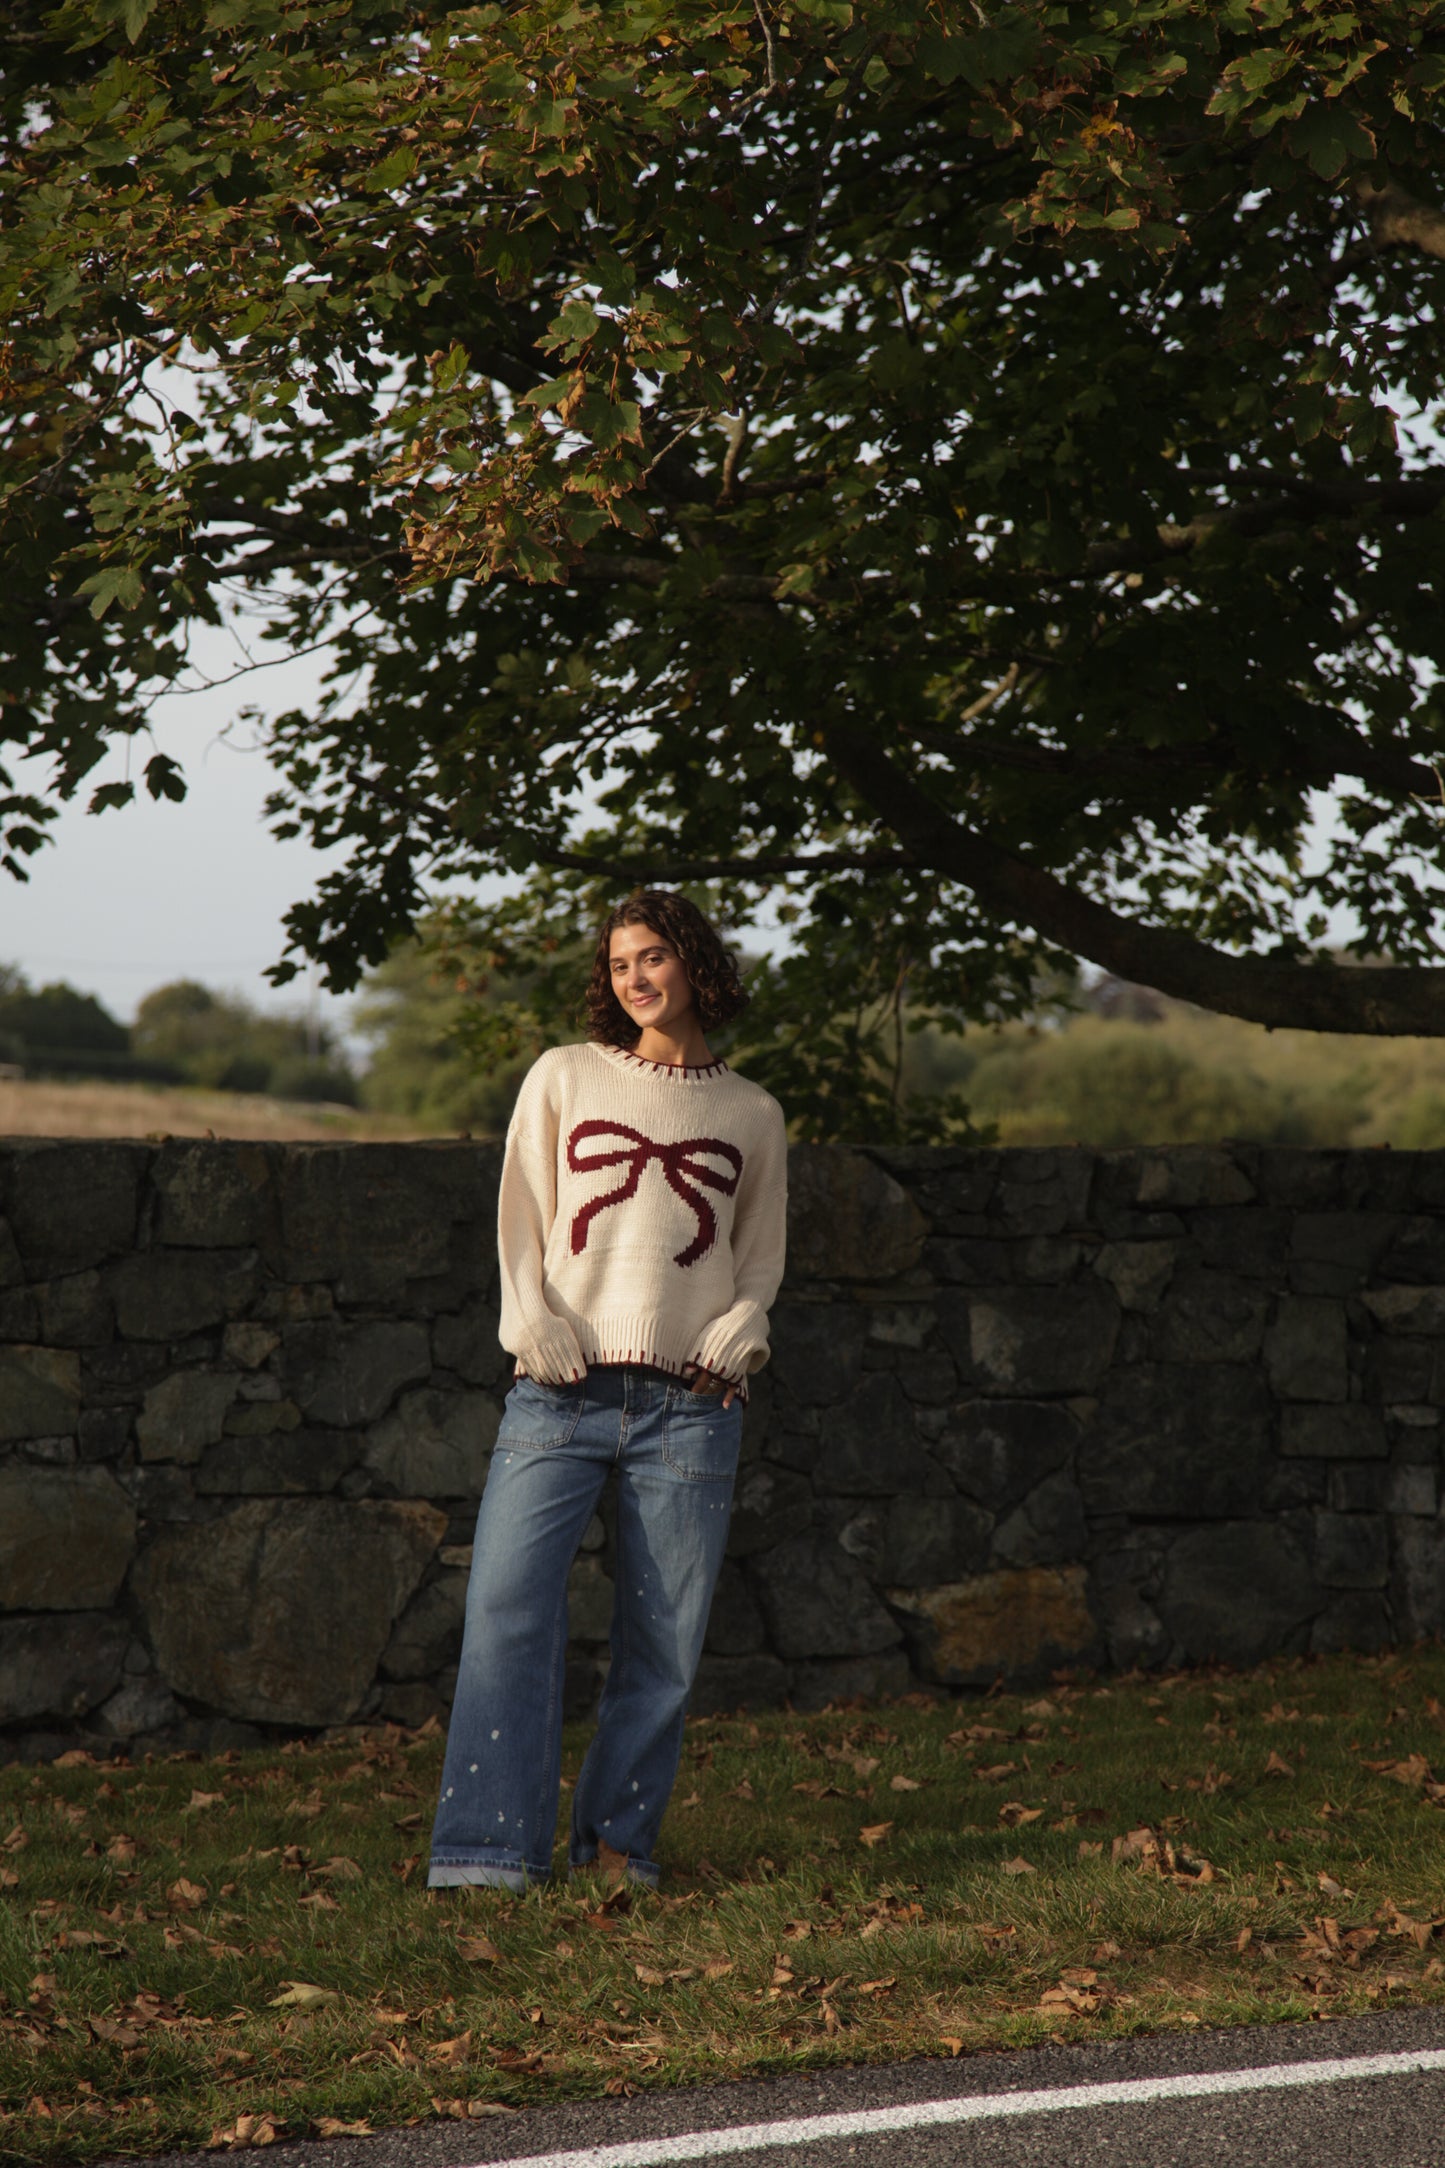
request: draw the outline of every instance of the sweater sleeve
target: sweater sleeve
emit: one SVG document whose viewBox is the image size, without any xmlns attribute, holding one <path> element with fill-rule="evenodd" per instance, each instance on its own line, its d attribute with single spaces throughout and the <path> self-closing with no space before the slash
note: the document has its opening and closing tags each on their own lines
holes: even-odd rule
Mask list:
<svg viewBox="0 0 1445 2168">
<path fill-rule="evenodd" d="M 499 1338 L 524 1374 L 546 1383 L 567 1383 L 585 1376 L 586 1364 L 571 1325 L 549 1309 L 544 1292 L 544 1255 L 556 1211 L 558 1138 L 561 1125 L 556 1068 L 544 1061 L 534 1064 L 523 1082 L 508 1130 L 499 1192 L 498 1239 L 502 1292 Z"/>
<path fill-rule="evenodd" d="M 762 1367 L 768 1358 L 768 1314 L 780 1284 L 785 1262 L 787 1206 L 787 1139 L 782 1110 L 771 1100 L 763 1139 L 748 1157 L 739 1191 L 732 1236 L 734 1300 L 729 1309 L 710 1323 L 701 1337 L 693 1359 L 711 1374 L 736 1382 Z"/>
</svg>

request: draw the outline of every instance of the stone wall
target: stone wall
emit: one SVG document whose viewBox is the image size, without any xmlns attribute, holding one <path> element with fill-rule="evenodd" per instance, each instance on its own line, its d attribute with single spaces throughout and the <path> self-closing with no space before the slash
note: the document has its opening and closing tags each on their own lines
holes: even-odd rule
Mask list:
<svg viewBox="0 0 1445 2168">
<path fill-rule="evenodd" d="M 714 1609 L 697 1701 L 713 1707 L 984 1684 L 1066 1665 L 1133 1666 L 1387 1644 L 1445 1630 L 1440 1408 L 1445 1404 L 1445 1155 L 1236 1149 L 793 1152 L 790 1275 L 775 1315 L 775 1360 L 754 1385 L 728 1561 Z M 495 1148 L 456 1143 L 388 1147 L 18 1141 L 0 1146 L 0 1755 L 43 1752 L 86 1735 L 151 1744 L 221 1743 L 370 1716 L 414 1724 L 445 1712 L 455 1670 L 472 1525 L 506 1385 L 495 1312 Z M 586 1708 L 604 1668 L 613 1535 L 606 1511 L 590 1529 L 572 1579 L 571 1704 Z"/>
</svg>

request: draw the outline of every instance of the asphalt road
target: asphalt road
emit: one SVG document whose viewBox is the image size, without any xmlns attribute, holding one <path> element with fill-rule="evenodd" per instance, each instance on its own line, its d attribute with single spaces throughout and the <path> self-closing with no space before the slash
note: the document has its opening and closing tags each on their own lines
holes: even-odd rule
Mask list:
<svg viewBox="0 0 1445 2168">
<path fill-rule="evenodd" d="M 267 2168 L 485 2168 L 510 2162 L 576 2168 L 598 2155 L 597 2168 L 668 2168 L 672 2162 L 729 2157 L 750 2168 L 1078 2168 L 1081 2161 L 1109 2168 L 1287 2168 L 1445 2168 L 1445 2012 L 1392 2012 L 1348 2021 L 1173 2035 L 1101 2045 L 1058 2046 L 947 2062 L 929 2061 L 570 2104 L 469 2124 L 432 2125 L 363 2139 L 273 2146 Z M 1326 2066 L 1388 2056 L 1411 2063 L 1426 2055 L 1435 2067 L 1316 2079 Z M 873 2126 L 811 2136 L 815 2120 L 861 2118 Z M 172 2168 L 215 2168 L 216 2154 L 166 2156 Z M 1190 2096 L 1202 2074 L 1221 2074 L 1232 2090 Z M 1091 2090 L 1140 2087 L 1147 2097 L 1097 2099 Z M 1263 2084 L 1248 2073 L 1282 2068 L 1285 2076 Z M 1318 2070 L 1308 2083 L 1292 2082 L 1312 2063 Z M 1056 2095 L 1065 2087 L 1080 2097 L 1061 2106 Z M 941 2120 L 912 2121 L 920 2109 Z"/>
</svg>

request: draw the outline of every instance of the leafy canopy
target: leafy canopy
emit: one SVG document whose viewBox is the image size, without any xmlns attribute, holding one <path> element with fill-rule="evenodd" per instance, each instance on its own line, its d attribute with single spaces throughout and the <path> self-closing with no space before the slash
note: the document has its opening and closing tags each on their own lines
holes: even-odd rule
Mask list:
<svg viewBox="0 0 1445 2168">
<path fill-rule="evenodd" d="M 356 0 L 74 0 L 16 8 L 5 36 L 0 275 L 5 311 L 1 736 L 49 759 L 62 797 L 183 673 L 192 630 L 237 611 L 259 618 L 260 655 L 325 645 L 325 697 L 272 720 L 280 826 L 341 850 L 291 935 L 344 988 L 457 876 L 511 876 L 513 900 L 472 922 L 473 961 L 539 985 L 604 902 L 638 878 L 685 881 L 739 926 L 770 914 L 793 930 L 791 956 L 762 976 L 750 1061 L 819 1130 L 898 1131 L 903 1025 L 1015 1012 L 1045 960 L 1077 955 L 1208 1006 L 1313 1029 L 1445 1033 L 1445 975 L 1438 970 L 1444 472 L 1430 428 L 1441 375 L 1443 4 L 1221 0 L 955 7 L 923 0 L 535 0 L 469 9 Z M 11 870 L 42 839 L 50 804 L 15 787 L 0 809 Z M 1386 965 L 1345 969 L 1317 955 L 1327 912 L 1342 907 Z M 1321 862 L 1300 855 L 1319 793 L 1337 791 L 1343 818 Z M 174 796 L 184 781 L 157 753 L 145 784 Z"/>
</svg>

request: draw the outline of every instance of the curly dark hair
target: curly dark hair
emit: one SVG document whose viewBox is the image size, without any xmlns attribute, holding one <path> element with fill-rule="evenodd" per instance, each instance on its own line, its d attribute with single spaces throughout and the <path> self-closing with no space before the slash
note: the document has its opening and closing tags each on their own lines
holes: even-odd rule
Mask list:
<svg viewBox="0 0 1445 2168">
<path fill-rule="evenodd" d="M 666 940 L 679 955 L 691 986 L 699 1020 L 705 1031 L 732 1021 L 749 1003 L 733 956 L 709 921 L 687 897 L 667 891 L 639 890 L 612 911 L 601 927 L 585 998 L 588 1036 L 595 1041 L 631 1049 L 641 1036 L 641 1026 L 623 1009 L 611 985 L 610 941 L 613 930 L 624 925 L 644 925 Z"/>
</svg>

